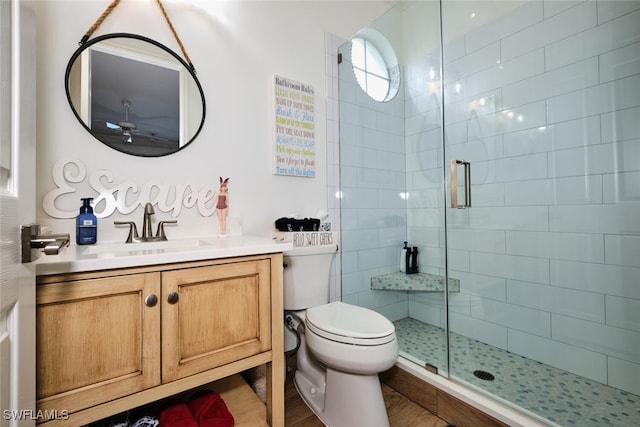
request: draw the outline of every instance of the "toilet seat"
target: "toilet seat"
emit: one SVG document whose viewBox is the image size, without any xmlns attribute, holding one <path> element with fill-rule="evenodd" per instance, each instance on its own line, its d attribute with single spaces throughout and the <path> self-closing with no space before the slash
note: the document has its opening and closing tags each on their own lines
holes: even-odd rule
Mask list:
<svg viewBox="0 0 640 427">
<path fill-rule="evenodd" d="M 395 339 L 395 327 L 387 318 L 372 310 L 340 302 L 335 302 L 306 309 L 305 324 L 308 329 L 322 338 L 343 343 L 365 346 L 373 346 L 387 344 Z"/>
</svg>

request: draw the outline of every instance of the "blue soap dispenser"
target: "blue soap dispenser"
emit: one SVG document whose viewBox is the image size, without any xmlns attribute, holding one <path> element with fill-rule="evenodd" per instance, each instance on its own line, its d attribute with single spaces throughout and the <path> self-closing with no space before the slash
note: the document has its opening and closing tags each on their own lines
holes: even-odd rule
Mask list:
<svg viewBox="0 0 640 427">
<path fill-rule="evenodd" d="M 76 218 L 76 243 L 79 245 L 95 244 L 97 240 L 97 219 L 93 212 L 93 208 L 91 206 L 91 202 L 94 198 L 81 198 L 83 203 L 79 210 L 79 214 Z"/>
</svg>

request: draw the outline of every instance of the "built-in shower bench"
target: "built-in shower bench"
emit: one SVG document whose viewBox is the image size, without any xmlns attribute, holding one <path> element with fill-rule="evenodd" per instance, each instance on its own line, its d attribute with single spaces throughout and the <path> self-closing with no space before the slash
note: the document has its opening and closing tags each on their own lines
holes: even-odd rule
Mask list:
<svg viewBox="0 0 640 427">
<path fill-rule="evenodd" d="M 378 276 L 371 277 L 371 289 L 378 290 L 411 291 L 443 292 L 445 289 L 445 276 L 427 273 L 406 274 L 401 272 L 394 272 Z M 460 292 L 460 283 L 459 279 L 449 278 L 449 292 Z"/>
</svg>

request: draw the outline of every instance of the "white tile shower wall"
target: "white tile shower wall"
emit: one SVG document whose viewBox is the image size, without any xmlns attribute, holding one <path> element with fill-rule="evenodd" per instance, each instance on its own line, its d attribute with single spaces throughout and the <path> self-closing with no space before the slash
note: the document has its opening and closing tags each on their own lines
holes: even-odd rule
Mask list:
<svg viewBox="0 0 640 427">
<path fill-rule="evenodd" d="M 448 212 L 451 275 L 461 280 L 461 292 L 450 296 L 450 325 L 452 330 L 525 356 L 640 395 L 640 317 L 640 245 L 640 1 L 591 1 L 577 2 L 531 1 L 503 18 L 472 31 L 464 37 L 466 51 L 445 64 L 445 106 L 447 159 L 463 157 L 472 161 L 473 209 Z M 411 315 L 437 325 L 442 306 L 418 296 L 411 303 Z M 420 313 L 433 310 L 434 317 Z M 459 41 L 446 44 L 459 46 Z"/>
<path fill-rule="evenodd" d="M 473 209 L 447 210 L 450 275 L 461 280 L 461 292 L 449 295 L 449 323 L 453 331 L 618 388 L 640 395 L 640 286 L 640 147 L 640 1 L 595 0 L 566 2 L 533 0 L 460 37 L 448 40 L 445 26 L 445 132 L 446 158 L 462 158 L 472 161 Z M 342 186 L 375 185 L 372 175 L 391 176 L 390 172 L 406 173 L 406 190 L 409 194 L 405 219 L 408 239 L 421 246 L 421 270 L 441 274 L 444 266 L 442 208 L 450 202 L 442 197 L 443 163 L 441 114 L 438 81 L 429 80 L 429 66 L 440 69 L 438 50 L 426 52 L 403 52 L 405 85 L 405 124 L 406 170 L 380 167 L 396 145 L 381 145 L 392 140 L 374 129 L 379 109 L 349 107 L 360 121 L 341 126 L 340 133 L 372 144 L 347 148 L 359 159 L 342 168 Z M 357 247 L 343 254 L 343 299 L 378 309 L 393 319 L 406 315 L 441 327 L 445 326 L 444 295 L 419 293 L 409 296 L 406 310 L 390 310 L 403 295 L 372 293 L 367 288 L 371 274 L 396 268 L 384 259 L 375 269 L 380 237 L 376 214 L 383 190 L 367 186 L 362 197 L 343 200 L 343 230 L 356 236 Z M 341 85 L 343 99 L 362 101 L 356 85 Z M 402 208 L 385 214 L 402 218 Z M 359 270 L 366 257 L 369 271 Z M 417 25 L 416 14 L 406 22 Z M 447 22 L 447 0 L 442 7 Z M 333 182 L 339 182 L 337 165 Z"/>
<path fill-rule="evenodd" d="M 442 191 L 443 181 L 442 115 L 441 104 L 441 65 L 439 48 L 424 54 L 426 40 L 413 52 L 404 52 L 405 57 L 415 59 L 404 64 L 405 90 L 405 124 L 407 179 L 407 219 L 406 240 L 413 246 L 419 246 L 418 264 L 421 272 L 443 275 L 445 261 L 443 228 L 444 220 L 442 213 L 445 202 Z M 430 41 L 433 46 L 440 40 L 438 25 L 428 27 L 421 23 L 426 17 L 439 16 L 438 4 L 434 2 L 417 2 L 405 10 L 407 20 L 421 29 L 405 29 L 404 40 L 407 44 L 415 45 L 412 34 L 419 34 Z M 436 326 L 445 326 L 444 298 L 442 294 L 429 294 L 410 293 L 410 316 L 420 320 L 437 319 Z M 457 65 L 461 69 L 472 67 L 478 71 L 491 66 L 493 58 L 500 53 L 496 44 L 488 47 L 472 57 L 458 60 Z M 466 140 L 466 129 L 454 128 L 445 132 L 445 137 Z M 470 260 L 463 252 L 449 261 L 466 269 Z M 484 152 L 478 155 L 487 156 Z"/>
<path fill-rule="evenodd" d="M 408 303 L 406 293 L 370 290 L 371 276 L 397 271 L 399 262 L 399 247 L 406 234 L 406 208 L 400 193 L 405 192 L 406 169 L 404 133 L 403 95 L 387 103 L 378 103 L 369 98 L 360 88 L 351 69 L 349 43 L 341 49 L 343 69 L 340 75 L 335 52 L 346 41 L 335 39 L 331 47 L 334 53 L 328 52 L 327 57 L 334 61 L 335 65 L 332 69 L 337 83 L 333 86 L 335 99 L 340 99 L 339 117 L 335 119 L 334 127 L 340 135 L 336 140 L 336 153 L 343 152 L 336 160 L 334 181 L 337 185 L 329 190 L 329 198 L 339 194 L 336 205 L 340 208 L 342 242 L 341 246 L 342 264 L 341 292 L 343 301 L 374 309 L 394 321 L 408 316 Z"/>
<path fill-rule="evenodd" d="M 330 292 L 329 297 L 330 301 L 340 301 L 342 297 L 341 284 L 341 271 L 349 272 L 349 268 L 354 264 L 348 260 L 344 264 L 341 255 L 341 232 L 342 226 L 340 212 L 339 197 L 340 184 L 339 125 L 338 66 L 337 55 L 338 47 L 345 42 L 341 37 L 325 32 L 325 63 L 328 93 L 326 94 L 327 110 L 327 122 L 326 126 L 327 132 L 327 193 L 328 219 L 337 241 L 333 242 L 338 245 L 340 251 L 336 256 L 332 265 L 330 277 Z"/>
</svg>

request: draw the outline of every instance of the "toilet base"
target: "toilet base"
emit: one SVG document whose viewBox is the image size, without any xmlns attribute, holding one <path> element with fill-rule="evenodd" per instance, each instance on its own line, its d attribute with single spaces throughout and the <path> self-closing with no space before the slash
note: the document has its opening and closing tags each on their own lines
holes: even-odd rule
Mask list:
<svg viewBox="0 0 640 427">
<path fill-rule="evenodd" d="M 378 375 L 362 375 L 345 373 L 328 368 L 326 372 L 326 385 L 324 389 L 317 387 L 302 371 L 296 371 L 294 381 L 297 391 L 305 402 L 321 421 L 330 427 L 388 427 L 389 423 Z"/>
</svg>

